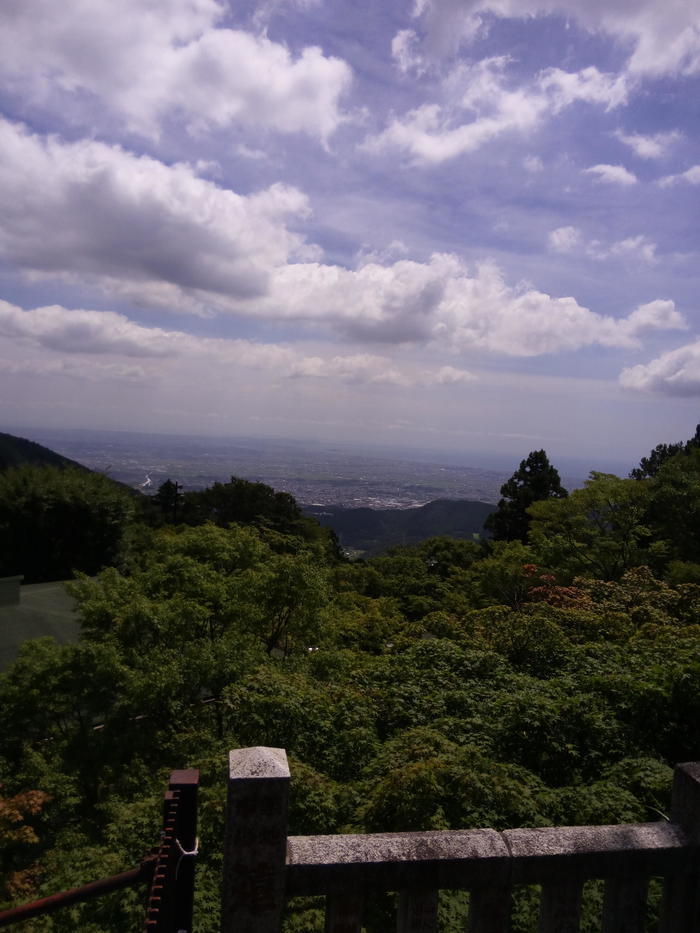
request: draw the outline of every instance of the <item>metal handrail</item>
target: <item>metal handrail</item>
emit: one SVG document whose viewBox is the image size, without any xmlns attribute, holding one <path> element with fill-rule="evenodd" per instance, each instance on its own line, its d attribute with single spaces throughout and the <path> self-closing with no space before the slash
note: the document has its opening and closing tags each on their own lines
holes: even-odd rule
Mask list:
<svg viewBox="0 0 700 933">
<path fill-rule="evenodd" d="M 149 888 L 144 930 L 150 933 L 191 933 L 194 887 L 194 857 L 198 851 L 196 832 L 199 771 L 195 769 L 172 771 L 163 804 L 163 826 L 160 843 L 144 859 L 138 867 L 76 888 L 61 892 L 0 912 L 0 927 L 5 927 L 41 915 L 48 914 L 67 906 L 101 896 L 116 890 L 145 883 Z"/>
<path fill-rule="evenodd" d="M 102 879 L 90 883 L 80 887 L 61 892 L 0 912 L 0 927 L 8 926 L 41 915 L 52 913 L 61 908 L 75 903 L 85 901 L 127 887 L 151 882 L 156 862 L 156 856 L 152 855 L 144 859 L 139 867 Z"/>
</svg>

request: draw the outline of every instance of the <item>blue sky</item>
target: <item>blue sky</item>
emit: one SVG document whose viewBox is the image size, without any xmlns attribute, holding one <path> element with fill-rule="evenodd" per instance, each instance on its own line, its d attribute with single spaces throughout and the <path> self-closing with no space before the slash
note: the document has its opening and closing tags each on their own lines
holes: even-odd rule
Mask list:
<svg viewBox="0 0 700 933">
<path fill-rule="evenodd" d="M 690 437 L 700 419 L 699 196 L 700 11 L 695 3 L 648 0 L 395 0 L 382 4 L 328 0 L 275 0 L 258 4 L 205 0 L 25 0 L 0 7 L 0 417 L 5 425 L 87 427 L 190 433 L 286 436 L 520 456 L 543 445 L 554 456 L 635 460 L 656 443 Z"/>
</svg>

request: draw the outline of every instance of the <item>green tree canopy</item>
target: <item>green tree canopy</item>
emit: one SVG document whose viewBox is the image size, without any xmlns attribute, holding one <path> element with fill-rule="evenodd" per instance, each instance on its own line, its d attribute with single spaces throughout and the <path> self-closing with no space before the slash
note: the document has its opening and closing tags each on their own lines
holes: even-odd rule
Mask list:
<svg viewBox="0 0 700 933">
<path fill-rule="evenodd" d="M 126 489 L 104 475 L 80 469 L 26 465 L 0 473 L 0 575 L 23 574 L 26 582 L 37 582 L 67 579 L 77 570 L 92 574 L 117 560 L 124 532 L 134 510 L 134 500 Z"/>
<path fill-rule="evenodd" d="M 672 556 L 685 561 L 700 562 L 700 448 L 691 446 L 664 462 L 649 483 L 651 521 L 657 537 L 667 543 Z"/>
<path fill-rule="evenodd" d="M 169 478 L 159 486 L 157 492 L 152 498 L 153 503 L 157 506 L 161 519 L 167 523 L 177 523 L 181 516 L 184 495 L 180 484 L 171 480 Z"/>
<path fill-rule="evenodd" d="M 544 450 L 537 450 L 530 453 L 511 477 L 501 488 L 501 497 L 496 511 L 487 518 L 484 526 L 492 535 L 495 540 L 519 540 L 526 544 L 531 519 L 527 511 L 533 503 L 541 500 L 566 498 L 568 492 L 562 487 L 558 472 L 550 463 Z"/>
<path fill-rule="evenodd" d="M 645 483 L 593 471 L 583 488 L 575 491 L 565 499 L 549 499 L 533 503 L 529 510 L 532 523 L 530 535 L 531 545 L 542 563 L 570 577 L 579 574 L 609 580 L 619 579 L 625 571 L 649 560 L 648 544 L 651 533 L 647 523 L 648 517 L 649 489 Z"/>
<path fill-rule="evenodd" d="M 663 465 L 682 452 L 688 452 L 695 448 L 700 447 L 700 425 L 697 425 L 695 435 L 686 442 L 664 443 L 658 444 L 650 453 L 648 457 L 642 457 L 639 466 L 630 471 L 630 478 L 641 480 L 656 476 Z"/>
<path fill-rule="evenodd" d="M 129 527 L 128 550 L 116 566 L 70 583 L 82 621 L 79 641 L 59 647 L 48 638 L 26 644 L 0 682 L 0 899 L 43 895 L 127 869 L 158 839 L 163 779 L 174 766 L 196 766 L 203 772 L 200 805 L 201 863 L 197 884 L 197 930 L 212 933 L 220 927 L 218 898 L 226 789 L 223 763 L 229 747 L 260 744 L 287 747 L 292 774 L 290 832 L 324 832 L 590 824 L 654 820 L 668 811 L 672 763 L 697 758 L 700 743 L 700 586 L 694 581 L 700 547 L 700 448 L 677 452 L 642 482 L 594 472 L 584 488 L 564 497 L 544 481 L 550 494 L 529 505 L 530 537 L 476 544 L 439 537 L 364 561 L 341 562 L 290 513 L 292 531 L 280 531 L 273 490 L 237 489 L 262 496 L 245 525 L 227 521 L 230 511 L 193 528 L 183 521 Z M 133 930 L 143 918 L 140 894 L 126 892 L 58 914 L 49 921 L 55 933 Z M 290 914 L 289 933 L 324 929 L 315 902 L 299 901 Z M 15 485 L 28 524 L 52 502 L 46 481 L 35 499 Z M 391 923 L 375 903 L 365 915 L 366 933 L 382 933 Z M 537 451 L 510 486 L 515 503 L 529 475 L 535 488 Z M 537 917 L 523 898 L 513 930 L 535 930 Z M 456 921 L 441 920 L 441 930 L 466 929 L 467 919 L 455 908 Z M 174 483 L 165 501 L 176 502 Z"/>
<path fill-rule="evenodd" d="M 185 492 L 183 518 L 188 524 L 200 524 L 208 520 L 222 527 L 234 522 L 267 526 L 284 533 L 297 531 L 304 518 L 293 496 L 284 492 L 277 492 L 271 487 L 263 483 L 250 481 L 232 476 L 229 482 L 223 483 L 216 482 L 205 490 Z"/>
</svg>

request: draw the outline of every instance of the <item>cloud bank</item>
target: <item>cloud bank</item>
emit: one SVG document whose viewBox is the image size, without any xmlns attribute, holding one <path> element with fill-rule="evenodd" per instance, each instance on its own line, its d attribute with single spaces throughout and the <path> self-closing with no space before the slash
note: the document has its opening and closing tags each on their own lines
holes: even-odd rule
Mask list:
<svg viewBox="0 0 700 933">
<path fill-rule="evenodd" d="M 341 100 L 349 91 L 352 75 L 349 65 L 311 45 L 293 55 L 287 47 L 264 36 L 226 27 L 227 6 L 217 0 L 161 0 L 157 3 L 145 3 L 140 0 L 120 0 L 118 11 L 109 0 L 23 0 L 0 5 L 0 73 L 8 90 L 18 90 L 35 105 L 64 108 L 79 124 L 88 119 L 110 125 L 99 116 L 101 108 L 120 120 L 129 131 L 151 138 L 166 118 L 182 119 L 192 133 L 237 125 L 265 128 L 284 133 L 304 132 L 325 142 L 342 120 Z"/>
<path fill-rule="evenodd" d="M 626 388 L 668 396 L 681 397 L 700 397 L 700 341 L 696 341 L 666 353 L 648 363 L 626 368 L 620 375 L 620 384 Z"/>
<path fill-rule="evenodd" d="M 169 165 L 91 140 L 68 144 L 55 137 L 40 137 L 6 121 L 0 123 L 0 141 L 5 157 L 0 167 L 0 254 L 34 275 L 97 283 L 107 295 L 169 310 L 202 314 L 224 313 L 279 322 L 291 321 L 318 326 L 361 342 L 439 347 L 456 353 L 477 350 L 522 357 L 579 349 L 588 346 L 638 346 L 641 331 L 682 327 L 680 315 L 660 312 L 661 303 L 643 319 L 636 313 L 619 320 L 588 310 L 571 297 L 557 298 L 530 287 L 508 285 L 497 266 L 485 262 L 473 270 L 453 254 L 435 254 L 427 263 L 404 259 L 392 262 L 363 261 L 356 270 L 312 260 L 320 252 L 288 227 L 291 220 L 304 218 L 310 209 L 306 196 L 295 188 L 277 185 L 245 197 L 198 177 L 191 165 Z M 653 253 L 653 246 L 641 237 L 611 245 L 610 253 Z M 561 252 L 575 247 L 578 235 L 572 226 L 554 231 L 552 245 Z M 73 337 L 79 342 L 97 321 L 85 318 Z M 124 325 L 122 340 L 134 334 Z"/>
<path fill-rule="evenodd" d="M 27 310 L 0 299 L 0 339 L 50 353 L 40 358 L 0 360 L 0 368 L 6 372 L 31 372 L 41 375 L 53 374 L 92 377 L 102 372 L 112 378 L 146 379 L 161 374 L 164 364 L 193 361 L 207 365 L 201 377 L 203 382 L 226 373 L 231 366 L 267 371 L 268 377 L 340 381 L 347 384 L 390 384 L 407 387 L 413 385 L 432 386 L 466 384 L 475 381 L 476 376 L 466 370 L 447 365 L 434 369 L 417 368 L 415 364 L 397 365 L 389 356 L 367 353 L 339 354 L 331 350 L 323 355 L 305 353 L 296 347 L 235 338 L 206 338 L 180 331 L 142 325 L 119 313 L 86 309 L 72 309 L 54 305 Z M 101 358 L 124 358 L 120 361 L 105 361 Z M 81 363 L 70 357 L 83 357 Z"/>
<path fill-rule="evenodd" d="M 121 148 L 90 140 L 67 143 L 56 137 L 42 137 L 8 121 L 0 119 L 0 148 L 4 154 L 0 166 L 0 254 L 23 269 L 46 276 L 83 277 L 93 280 L 110 293 L 129 297 L 137 302 L 202 313 L 215 301 L 227 303 L 267 292 L 271 269 L 295 256 L 316 256 L 319 250 L 308 250 L 302 237 L 286 228 L 289 217 L 304 217 L 309 211 L 307 197 L 293 187 L 278 184 L 246 197 L 198 177 L 193 167 L 185 164 L 167 165 L 147 156 L 137 156 Z"/>
</svg>

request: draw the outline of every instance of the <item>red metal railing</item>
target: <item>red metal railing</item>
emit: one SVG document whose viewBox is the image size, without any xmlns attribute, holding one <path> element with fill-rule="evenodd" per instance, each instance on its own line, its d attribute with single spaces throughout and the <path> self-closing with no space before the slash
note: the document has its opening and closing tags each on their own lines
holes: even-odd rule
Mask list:
<svg viewBox="0 0 700 933">
<path fill-rule="evenodd" d="M 134 869 L 0 912 L 0 927 L 8 926 L 40 915 L 51 913 L 69 905 L 95 898 L 119 889 L 146 883 L 149 887 L 144 930 L 150 933 L 191 933 L 194 889 L 194 857 L 197 853 L 196 825 L 197 821 L 197 793 L 199 782 L 199 770 L 189 769 L 172 772 L 163 805 L 163 828 L 159 845 Z"/>
<path fill-rule="evenodd" d="M 155 866 L 150 887 L 144 929 L 148 933 L 190 933 L 192 926 L 194 883 L 194 863 L 198 850 L 196 831 L 196 798 L 199 781 L 199 771 L 191 769 L 172 772 L 168 789 L 164 798 L 162 839 L 156 854 Z"/>
</svg>

